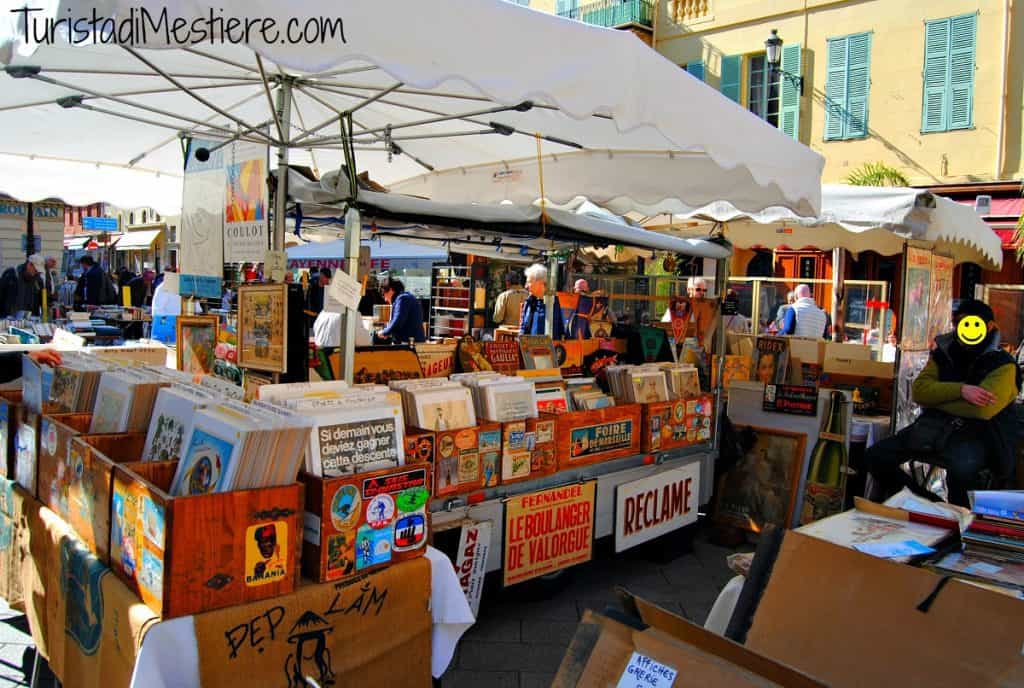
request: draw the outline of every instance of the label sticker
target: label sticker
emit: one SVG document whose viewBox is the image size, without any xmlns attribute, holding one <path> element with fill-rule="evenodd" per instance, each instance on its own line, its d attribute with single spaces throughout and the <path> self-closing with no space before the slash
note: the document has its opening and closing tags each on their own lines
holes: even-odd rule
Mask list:
<svg viewBox="0 0 1024 688">
<path fill-rule="evenodd" d="M 400 552 L 409 551 L 424 545 L 426 538 L 426 517 L 424 512 L 402 516 L 395 522 L 394 535 L 394 550 Z"/>
<path fill-rule="evenodd" d="M 366 512 L 366 521 L 373 529 L 379 529 L 387 527 L 391 522 L 395 513 L 395 503 L 393 498 L 388 493 L 375 496 L 369 503 Z"/>
<path fill-rule="evenodd" d="M 373 566 L 390 562 L 392 548 L 391 537 L 393 532 L 389 529 L 385 530 L 375 529 L 364 526 L 359 529 L 357 538 L 356 569 L 361 570 Z"/>
<path fill-rule="evenodd" d="M 616 688 L 671 688 L 677 674 L 675 669 L 634 651 L 624 671 L 617 684 Z"/>
<path fill-rule="evenodd" d="M 249 587 L 268 584 L 285 578 L 288 572 L 288 524 L 282 520 L 268 523 L 259 524 L 249 527 L 246 531 L 246 542 L 245 546 L 246 556 L 245 581 Z"/>
<path fill-rule="evenodd" d="M 330 514 L 332 524 L 337 530 L 344 531 L 353 529 L 359 518 L 361 507 L 361 500 L 358 489 L 353 485 L 342 485 L 335 493 L 332 499 Z"/>
</svg>

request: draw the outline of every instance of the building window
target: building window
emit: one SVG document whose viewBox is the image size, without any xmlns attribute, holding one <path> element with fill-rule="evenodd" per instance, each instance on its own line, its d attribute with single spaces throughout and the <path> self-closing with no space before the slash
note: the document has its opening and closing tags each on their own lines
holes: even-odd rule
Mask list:
<svg viewBox="0 0 1024 688">
<path fill-rule="evenodd" d="M 871 32 L 866 32 L 828 40 L 827 59 L 825 141 L 863 138 L 868 135 L 868 111 L 870 75 Z"/>
<path fill-rule="evenodd" d="M 142 210 L 141 219 L 141 223 L 146 225 L 147 221 L 147 212 L 146 210 Z"/>
<path fill-rule="evenodd" d="M 926 22 L 922 116 L 922 132 L 938 132 L 971 128 L 973 124 L 973 98 L 977 13 Z"/>
<path fill-rule="evenodd" d="M 780 99 L 780 73 L 771 74 L 764 54 L 749 57 L 749 80 L 747 95 L 747 108 L 762 119 L 777 127 L 779 126 Z"/>
<path fill-rule="evenodd" d="M 134 221 L 134 212 L 130 212 L 129 214 L 128 225 L 130 226 L 135 224 Z"/>
<path fill-rule="evenodd" d="M 705 66 L 703 61 L 695 61 L 682 65 L 683 69 L 696 78 L 701 81 L 705 81 Z"/>
</svg>

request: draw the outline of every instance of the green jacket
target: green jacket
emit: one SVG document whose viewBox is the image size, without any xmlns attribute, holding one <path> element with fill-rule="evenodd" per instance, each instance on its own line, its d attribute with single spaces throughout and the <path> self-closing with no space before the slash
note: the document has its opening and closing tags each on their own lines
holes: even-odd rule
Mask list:
<svg viewBox="0 0 1024 688">
<path fill-rule="evenodd" d="M 987 374 L 978 385 L 996 396 L 995 404 L 982 407 L 969 403 L 961 397 L 961 387 L 968 382 L 940 382 L 939 369 L 933 357 L 912 384 L 913 400 L 922 407 L 936 408 L 952 415 L 970 419 L 990 420 L 1012 403 L 1017 396 L 1016 377 L 1017 371 L 1014 363 L 1009 362 L 996 368 Z"/>
</svg>

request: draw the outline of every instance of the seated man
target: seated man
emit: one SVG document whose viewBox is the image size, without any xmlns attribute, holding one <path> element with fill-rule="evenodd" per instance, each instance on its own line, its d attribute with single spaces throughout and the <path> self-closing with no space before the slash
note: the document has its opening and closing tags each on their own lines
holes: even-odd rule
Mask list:
<svg viewBox="0 0 1024 688">
<path fill-rule="evenodd" d="M 910 459 L 931 460 L 946 468 L 950 503 L 969 507 L 967 491 L 982 488 L 980 474 L 987 467 L 997 478 L 1004 479 L 1013 475 L 1015 456 L 1015 432 L 1016 416 L 1013 404 L 1020 386 L 1017 367 L 1012 357 L 999 348 L 999 335 L 991 308 L 986 303 L 971 300 L 963 303 L 954 315 L 954 331 L 936 337 L 929 361 L 912 386 L 913 400 L 924 408 L 921 417 L 895 435 L 871 446 L 865 454 L 865 462 L 874 479 L 882 484 L 883 498 L 887 498 L 905 486 L 925 497 L 936 498 L 920 487 L 899 467 Z"/>
</svg>

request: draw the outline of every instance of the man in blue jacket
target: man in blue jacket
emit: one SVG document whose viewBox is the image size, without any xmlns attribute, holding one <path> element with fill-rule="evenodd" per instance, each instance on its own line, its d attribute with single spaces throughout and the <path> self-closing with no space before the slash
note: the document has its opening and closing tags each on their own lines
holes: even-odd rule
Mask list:
<svg viewBox="0 0 1024 688">
<path fill-rule="evenodd" d="M 411 340 L 418 342 L 425 342 L 422 310 L 418 299 L 412 294 L 405 291 L 404 284 L 398 279 L 385 277 L 381 282 L 381 292 L 386 302 L 392 306 L 389 324 L 377 333 L 377 340 L 382 343 L 404 344 Z"/>
</svg>

